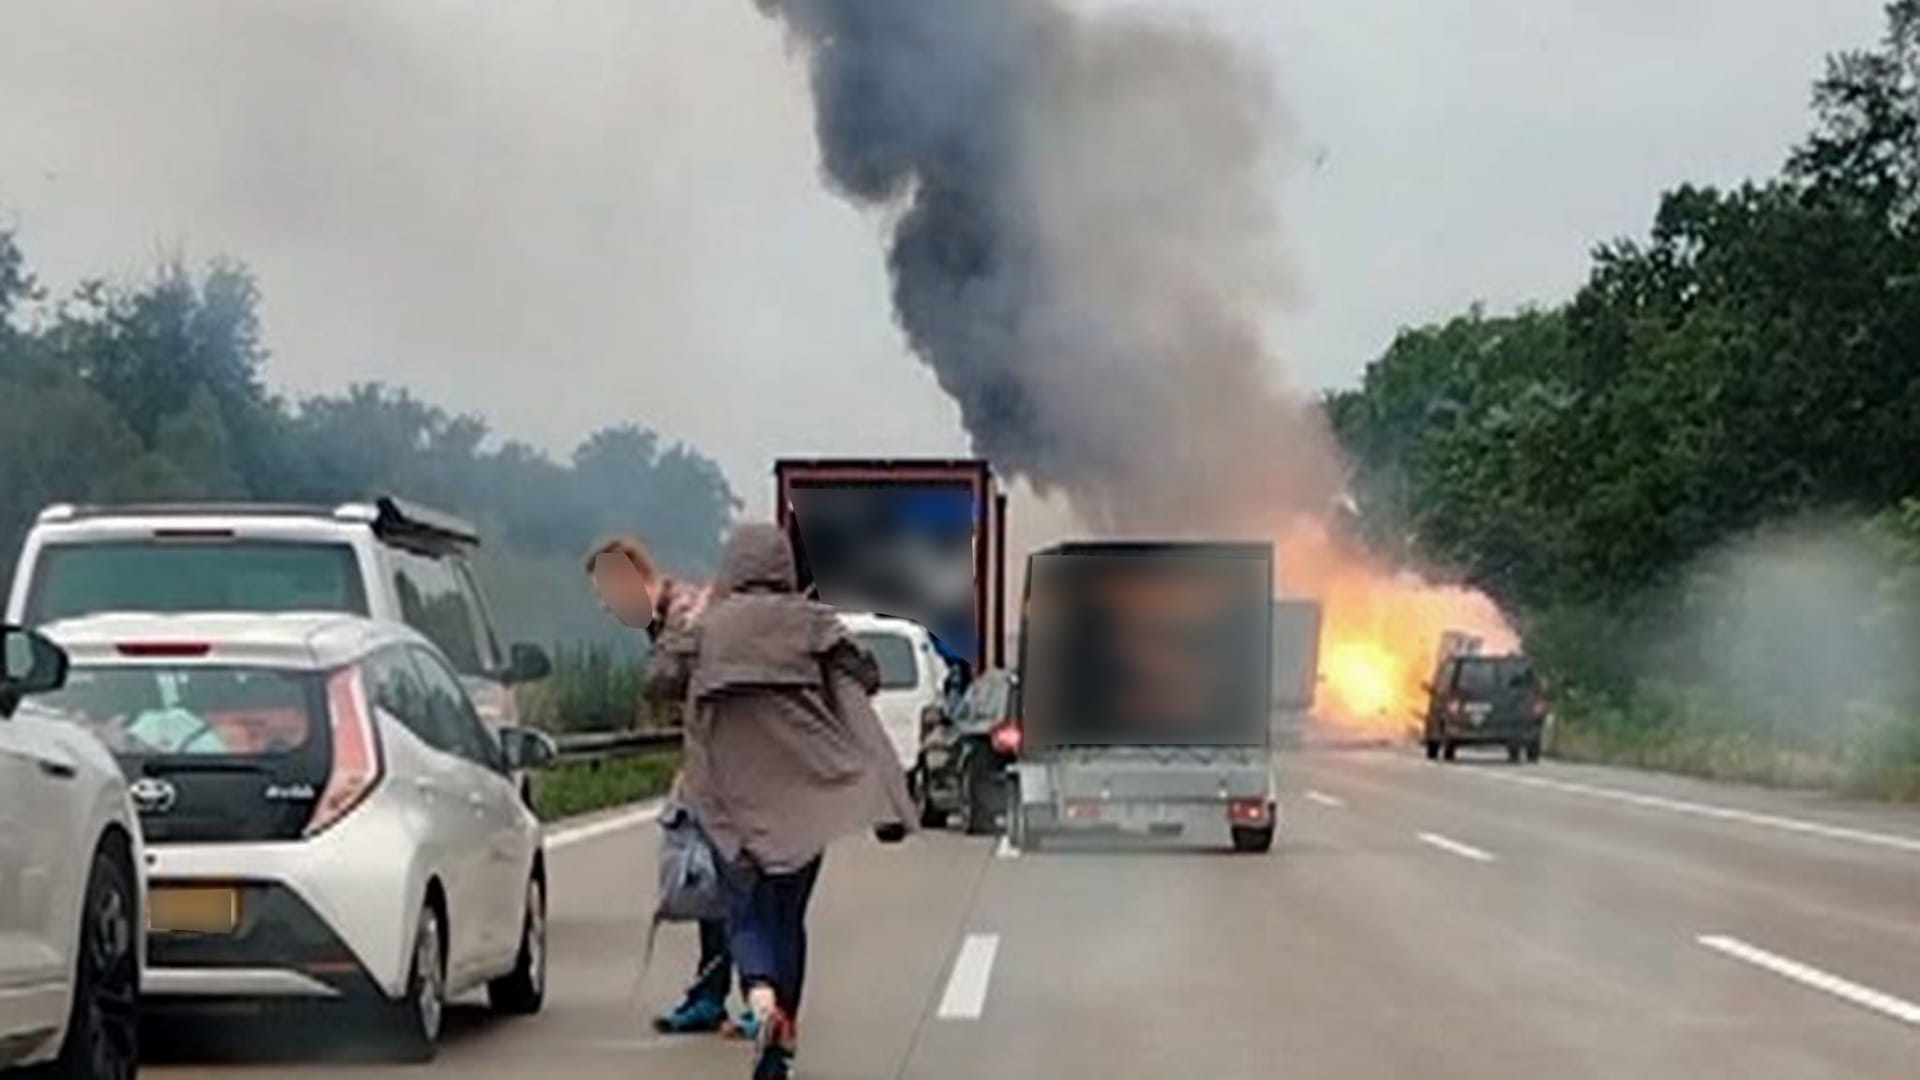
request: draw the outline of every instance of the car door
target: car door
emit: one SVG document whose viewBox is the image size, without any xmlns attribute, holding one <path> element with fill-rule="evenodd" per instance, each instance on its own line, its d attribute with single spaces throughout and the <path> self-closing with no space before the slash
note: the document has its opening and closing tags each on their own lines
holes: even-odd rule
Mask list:
<svg viewBox="0 0 1920 1080">
<path fill-rule="evenodd" d="M 483 723 L 452 669 L 433 652 L 417 647 L 413 654 L 426 679 L 430 698 L 443 713 L 442 722 L 450 733 L 460 765 L 462 795 L 474 841 L 473 892 L 466 903 L 477 934 L 475 960 L 482 965 L 492 964 L 517 947 L 521 922 L 520 900 L 524 896 L 523 877 L 531 858 L 518 792 L 507 772 L 498 739 Z"/>
<path fill-rule="evenodd" d="M 486 891 L 477 879 L 485 864 L 479 853 L 485 837 L 467 798 L 472 783 L 465 760 L 460 756 L 456 729 L 446 721 L 450 710 L 438 702 L 427 668 L 416 660 L 411 647 L 395 646 L 371 657 L 367 666 L 375 682 L 378 706 L 415 736 L 416 749 L 409 753 L 406 774 L 396 774 L 392 782 L 404 788 L 426 823 L 423 853 L 446 893 L 448 910 L 447 942 L 449 971 L 457 972 L 480 951 L 481 925 L 474 915 L 472 897 Z"/>
<path fill-rule="evenodd" d="M 72 949 L 71 918 L 88 861 L 66 847 L 78 843 L 84 809 L 77 761 L 46 729 L 44 722 L 25 715 L 0 722 L 0 1066 L 5 1064 L 9 1040 L 24 1033 L 56 1030 L 60 1024 L 61 988 Z"/>
</svg>

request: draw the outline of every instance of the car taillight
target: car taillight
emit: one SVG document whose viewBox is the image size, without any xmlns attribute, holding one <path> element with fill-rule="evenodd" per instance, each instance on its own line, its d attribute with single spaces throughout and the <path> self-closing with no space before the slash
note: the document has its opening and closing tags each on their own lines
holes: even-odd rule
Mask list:
<svg viewBox="0 0 1920 1080">
<path fill-rule="evenodd" d="M 382 775 L 381 752 L 362 678 L 357 668 L 350 667 L 337 672 L 328 679 L 326 691 L 332 734 L 333 755 L 330 775 L 304 833 L 308 836 L 316 835 L 339 821 L 365 800 L 377 785 Z"/>
<path fill-rule="evenodd" d="M 1269 805 L 1266 799 L 1253 798 L 1233 799 L 1228 804 L 1228 819 L 1235 824 L 1265 824 L 1269 816 Z"/>
<path fill-rule="evenodd" d="M 992 729 L 989 738 L 990 744 L 995 751 L 1003 755 L 1012 756 L 1019 754 L 1023 740 L 1023 735 L 1019 726 L 1011 722 L 1004 722 Z"/>
</svg>

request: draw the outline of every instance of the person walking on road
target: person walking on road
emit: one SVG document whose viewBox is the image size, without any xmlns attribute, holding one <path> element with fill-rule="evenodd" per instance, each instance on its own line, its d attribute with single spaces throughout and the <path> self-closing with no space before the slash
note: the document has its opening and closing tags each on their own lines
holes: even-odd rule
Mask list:
<svg viewBox="0 0 1920 1080">
<path fill-rule="evenodd" d="M 668 621 L 687 621 L 698 609 L 693 590 L 662 577 L 645 545 L 631 537 L 614 537 L 599 544 L 589 553 L 585 569 L 603 606 L 623 625 L 645 630 L 655 646 Z M 731 1026 L 748 1037 L 754 1036 L 752 1014 L 748 1012 L 729 1022 L 727 1000 L 734 970 L 725 921 L 713 920 L 699 923 L 699 959 L 694 981 L 675 1008 L 653 1019 L 654 1030 L 664 1034 L 712 1033 Z"/>
<path fill-rule="evenodd" d="M 832 610 L 797 593 L 795 555 L 784 532 L 771 525 L 745 524 L 728 536 L 712 596 L 699 620 L 672 620 L 660 637 L 650 674 L 650 690 L 658 699 L 687 702 L 684 796 L 695 808 L 719 857 L 728 894 L 730 947 L 757 1026 L 755 1080 L 780 1080 L 790 1075 L 807 965 L 806 915 L 827 845 L 840 837 L 875 826 L 883 840 L 898 840 L 915 818 L 903 774 L 869 698 L 880 684 L 877 663 L 856 642 Z"/>
</svg>

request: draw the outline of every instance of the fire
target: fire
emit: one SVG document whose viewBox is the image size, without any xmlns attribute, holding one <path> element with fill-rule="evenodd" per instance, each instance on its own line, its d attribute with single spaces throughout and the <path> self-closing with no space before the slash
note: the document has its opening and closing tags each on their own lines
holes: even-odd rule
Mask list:
<svg viewBox="0 0 1920 1080">
<path fill-rule="evenodd" d="M 1418 724 L 1427 702 L 1425 685 L 1437 665 L 1442 634 L 1461 630 L 1482 639 L 1484 651 L 1495 653 L 1517 650 L 1519 637 L 1488 596 L 1471 589 L 1431 584 L 1417 575 L 1389 568 L 1337 540 L 1320 523 L 1302 523 L 1286 530 L 1279 548 L 1283 593 L 1318 598 L 1323 608 L 1317 717 L 1325 725 L 1344 734 L 1366 737 L 1401 737 Z"/>
</svg>

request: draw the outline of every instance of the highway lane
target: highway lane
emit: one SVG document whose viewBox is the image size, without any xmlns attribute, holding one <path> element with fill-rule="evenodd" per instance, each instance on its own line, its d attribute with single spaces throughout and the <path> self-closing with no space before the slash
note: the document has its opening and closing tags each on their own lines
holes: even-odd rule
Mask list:
<svg viewBox="0 0 1920 1080">
<path fill-rule="evenodd" d="M 1900 1018 L 1899 1005 L 1920 1002 L 1920 812 L 1571 766 L 1433 765 L 1394 751 L 1284 756 L 1286 828 L 1272 857 L 1094 848 L 1012 854 L 992 842 L 936 833 L 890 849 L 862 839 L 831 851 L 814 921 L 815 964 L 803 1029 L 802 1073 L 811 1078 L 1162 1077 L 1631 1077 L 1910 1078 L 1920 1057 L 1920 1023 Z M 692 964 L 690 932 L 668 927 L 655 971 L 636 1002 L 632 984 L 650 886 L 650 829 L 607 831 L 556 851 L 553 993 L 545 1016 L 506 1023 L 463 1009 L 435 1071 L 479 1077 L 744 1077 L 745 1047 L 712 1038 L 659 1039 L 644 1024 Z M 157 1078 L 339 1077 L 350 1032 L 311 1020 L 293 1024 L 170 1024 Z M 419 1070 L 353 1066 L 352 1075 L 419 1075 Z"/>
</svg>

